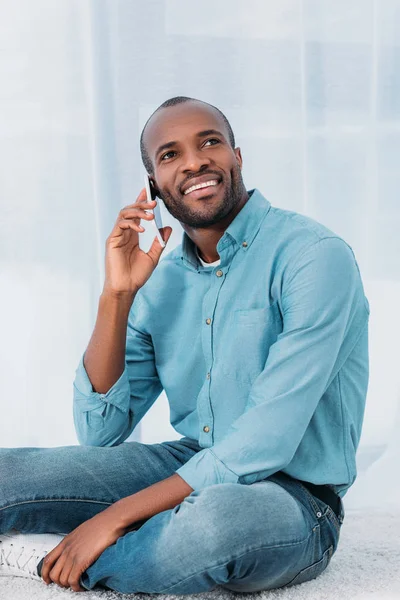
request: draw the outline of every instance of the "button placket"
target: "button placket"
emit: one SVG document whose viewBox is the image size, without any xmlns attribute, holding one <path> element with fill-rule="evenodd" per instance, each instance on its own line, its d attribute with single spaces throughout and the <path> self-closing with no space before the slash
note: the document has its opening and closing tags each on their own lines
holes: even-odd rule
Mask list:
<svg viewBox="0 0 400 600">
<path fill-rule="evenodd" d="M 210 279 L 210 287 L 205 296 L 203 301 L 202 310 L 203 317 L 202 324 L 202 343 L 204 359 L 208 370 L 205 376 L 204 385 L 198 402 L 200 433 L 199 438 L 199 442 L 203 441 L 208 447 L 212 440 L 212 432 L 213 414 L 210 401 L 210 391 L 212 360 L 212 332 L 213 316 L 218 291 L 213 284 L 214 280 Z"/>
<path fill-rule="evenodd" d="M 205 362 L 209 370 L 206 375 L 206 379 L 198 405 L 199 411 L 199 420 L 203 425 L 200 431 L 199 441 L 201 444 L 203 433 L 208 435 L 203 441 L 208 445 L 212 440 L 213 414 L 210 391 L 211 389 L 211 372 L 213 364 L 213 353 L 212 340 L 214 325 L 214 313 L 220 291 L 225 279 L 224 277 L 229 269 L 229 265 L 224 270 L 220 268 L 216 271 L 214 271 L 216 278 L 211 278 L 210 287 L 204 298 L 202 309 L 203 313 L 202 340 L 203 350 Z"/>
</svg>

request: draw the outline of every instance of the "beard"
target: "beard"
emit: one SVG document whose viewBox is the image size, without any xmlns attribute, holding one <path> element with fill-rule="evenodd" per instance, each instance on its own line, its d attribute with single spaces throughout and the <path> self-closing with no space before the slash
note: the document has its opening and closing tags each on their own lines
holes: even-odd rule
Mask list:
<svg viewBox="0 0 400 600">
<path fill-rule="evenodd" d="M 217 203 L 199 200 L 197 210 L 192 206 L 185 203 L 185 197 L 180 194 L 174 195 L 165 190 L 159 190 L 159 194 L 170 214 L 180 222 L 194 228 L 205 228 L 214 225 L 223 219 L 238 205 L 242 198 L 245 191 L 241 170 L 237 163 L 232 169 L 230 185 L 226 187 L 221 201 Z"/>
</svg>

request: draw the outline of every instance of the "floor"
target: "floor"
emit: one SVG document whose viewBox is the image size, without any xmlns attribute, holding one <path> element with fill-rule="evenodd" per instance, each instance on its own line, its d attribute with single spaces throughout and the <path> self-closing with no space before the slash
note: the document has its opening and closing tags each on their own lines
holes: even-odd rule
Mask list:
<svg viewBox="0 0 400 600">
<path fill-rule="evenodd" d="M 290 588 L 252 594 L 236 594 L 218 587 L 212 591 L 198 594 L 194 597 L 212 600 L 248 599 L 252 596 L 260 600 L 336 600 L 400 600 L 400 509 L 387 512 L 371 510 L 365 511 L 347 510 L 338 549 L 326 571 L 315 580 Z M 0 600 L 66 600 L 77 597 L 76 593 L 59 587 L 54 584 L 47 586 L 43 583 L 20 578 L 2 577 L 0 581 Z M 137 600 L 148 600 L 152 597 L 164 600 L 183 597 L 176 596 L 141 594 L 123 595 L 109 591 L 89 592 L 82 592 L 82 600 L 119 600 L 133 598 Z"/>
</svg>

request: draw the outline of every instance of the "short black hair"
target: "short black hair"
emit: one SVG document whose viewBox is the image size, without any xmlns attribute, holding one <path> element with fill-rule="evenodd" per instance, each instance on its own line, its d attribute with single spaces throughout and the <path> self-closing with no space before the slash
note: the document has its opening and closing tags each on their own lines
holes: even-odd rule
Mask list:
<svg viewBox="0 0 400 600">
<path fill-rule="evenodd" d="M 189 97 L 183 96 L 177 96 L 169 99 L 162 103 L 151 115 L 146 122 L 143 128 L 140 139 L 140 148 L 142 161 L 149 175 L 153 173 L 153 165 L 144 143 L 144 133 L 147 125 L 155 113 L 161 109 L 166 108 L 180 104 L 190 102 L 199 102 L 208 105 L 218 112 L 218 113 L 222 118 L 227 128 L 230 142 L 232 148 L 235 148 L 235 137 L 231 126 L 228 120 L 221 110 L 214 106 L 206 102 Z"/>
</svg>

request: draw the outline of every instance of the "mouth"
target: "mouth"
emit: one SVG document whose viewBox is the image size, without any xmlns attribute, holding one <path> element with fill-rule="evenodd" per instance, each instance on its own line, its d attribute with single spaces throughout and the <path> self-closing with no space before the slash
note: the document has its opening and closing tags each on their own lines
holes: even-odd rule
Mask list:
<svg viewBox="0 0 400 600">
<path fill-rule="evenodd" d="M 189 187 L 183 191 L 183 195 L 187 196 L 194 199 L 203 198 L 212 195 L 216 192 L 220 182 L 218 179 L 214 179 L 210 178 L 209 180 L 194 184 Z"/>
</svg>

